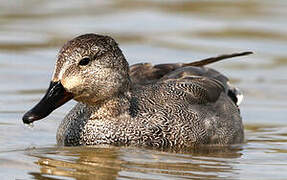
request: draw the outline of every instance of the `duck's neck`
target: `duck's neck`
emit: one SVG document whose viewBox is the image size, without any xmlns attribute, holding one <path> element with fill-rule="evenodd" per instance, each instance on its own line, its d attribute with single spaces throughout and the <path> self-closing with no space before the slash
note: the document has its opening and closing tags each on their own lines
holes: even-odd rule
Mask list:
<svg viewBox="0 0 287 180">
<path fill-rule="evenodd" d="M 120 116 L 129 112 L 130 104 L 130 92 L 124 92 L 126 93 L 119 94 L 110 98 L 104 100 L 96 103 L 94 104 L 87 104 L 87 105 L 91 111 L 91 115 L 90 119 L 111 119 L 116 118 Z"/>
</svg>

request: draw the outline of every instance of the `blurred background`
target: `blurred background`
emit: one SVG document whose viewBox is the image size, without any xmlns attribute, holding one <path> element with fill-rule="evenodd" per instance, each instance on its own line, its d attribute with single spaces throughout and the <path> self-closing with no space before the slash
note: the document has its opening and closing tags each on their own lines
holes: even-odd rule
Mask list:
<svg viewBox="0 0 287 180">
<path fill-rule="evenodd" d="M 0 174 L 7 179 L 41 179 L 45 178 L 56 179 L 83 179 L 106 178 L 110 179 L 123 178 L 164 179 L 190 178 L 219 179 L 223 178 L 240 179 L 284 179 L 287 175 L 287 153 L 287 72 L 287 0 L 223 0 L 203 1 L 171 0 L 167 1 L 153 0 L 108 0 L 88 1 L 65 0 L 61 1 L 51 0 L 20 0 L 14 1 L 0 0 Z M 187 62 L 221 54 L 245 51 L 254 51 L 254 55 L 227 60 L 210 66 L 230 77 L 231 81 L 244 92 L 245 97 L 241 106 L 241 111 L 244 123 L 247 143 L 231 150 L 204 152 L 195 152 L 187 154 L 162 152 L 130 148 L 62 148 L 56 146 L 55 134 L 58 124 L 75 102 L 71 102 L 60 108 L 44 120 L 35 123 L 35 128 L 24 127 L 21 118 L 23 113 L 39 101 L 49 84 L 58 50 L 66 41 L 85 33 L 97 33 L 113 36 L 122 49 L 130 64 L 141 62 L 163 63 L 180 62 Z"/>
</svg>

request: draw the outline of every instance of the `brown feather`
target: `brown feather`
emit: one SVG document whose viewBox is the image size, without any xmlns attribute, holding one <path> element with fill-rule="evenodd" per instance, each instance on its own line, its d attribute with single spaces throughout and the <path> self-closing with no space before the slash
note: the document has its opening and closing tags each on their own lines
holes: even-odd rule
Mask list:
<svg viewBox="0 0 287 180">
<path fill-rule="evenodd" d="M 254 52 L 247 51 L 245 52 L 229 54 L 226 54 L 215 57 L 212 57 L 204 59 L 189 63 L 181 63 L 167 64 L 163 64 L 153 65 L 149 63 L 141 63 L 130 66 L 130 69 L 129 74 L 131 79 L 134 84 L 138 85 L 142 85 L 155 82 L 156 81 L 162 78 L 167 79 L 167 75 L 169 77 L 173 77 L 174 79 L 174 73 L 177 74 L 178 78 L 181 78 L 181 75 L 178 74 L 178 71 L 184 72 L 182 74 L 186 73 L 189 75 L 201 75 L 214 78 L 220 81 L 224 81 L 223 84 L 225 84 L 227 80 L 227 78 L 223 77 L 224 76 L 217 72 L 214 73 L 212 69 L 204 68 L 199 70 L 198 68 L 191 68 L 194 67 L 200 67 L 216 62 L 226 59 L 235 57 L 248 55 L 253 53 Z M 184 67 L 191 67 L 186 69 L 181 69 Z M 216 75 L 219 78 L 215 78 Z M 222 76 L 218 76 L 218 74 L 220 75 Z"/>
<path fill-rule="evenodd" d="M 235 57 L 249 55 L 254 53 L 250 51 L 245 51 L 247 52 L 236 53 L 230 54 L 226 54 L 215 57 L 212 57 L 204 59 L 189 63 L 183 64 L 184 68 L 186 66 L 205 66 L 205 65 L 220 61 L 226 59 Z"/>
</svg>

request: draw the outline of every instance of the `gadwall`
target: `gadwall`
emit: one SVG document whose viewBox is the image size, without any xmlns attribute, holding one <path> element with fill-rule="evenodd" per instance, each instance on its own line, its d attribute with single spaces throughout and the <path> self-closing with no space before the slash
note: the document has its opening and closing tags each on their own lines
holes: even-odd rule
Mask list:
<svg viewBox="0 0 287 180">
<path fill-rule="evenodd" d="M 129 66 L 121 50 L 114 39 L 108 36 L 93 34 L 85 34 L 68 41 L 60 50 L 51 82 L 46 94 L 38 104 L 23 116 L 23 122 L 28 124 L 48 116 L 51 112 L 71 99 L 78 101 L 77 105 L 70 111 L 60 124 L 57 133 L 57 144 L 68 146 L 105 144 L 110 145 L 127 145 L 157 148 L 182 149 L 205 145 L 225 145 L 242 143 L 244 139 L 243 125 L 238 106 L 241 96 L 238 89 L 231 87 L 226 77 L 220 73 L 210 68 L 203 66 L 227 58 L 251 54 L 251 52 L 247 52 L 224 55 L 184 64 L 161 64 L 153 66 L 148 63 L 142 63 Z"/>
</svg>

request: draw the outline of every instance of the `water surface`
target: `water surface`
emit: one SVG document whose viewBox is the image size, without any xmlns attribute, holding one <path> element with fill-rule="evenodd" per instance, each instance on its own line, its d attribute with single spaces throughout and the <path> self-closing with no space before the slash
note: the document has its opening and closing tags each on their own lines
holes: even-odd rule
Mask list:
<svg viewBox="0 0 287 180">
<path fill-rule="evenodd" d="M 111 179 L 175 179 L 190 178 L 217 179 L 287 179 L 287 123 L 286 119 L 287 101 L 287 30 L 286 15 L 287 2 L 282 0 L 269 1 L 265 0 L 211 1 L 171 1 L 165 2 L 153 0 L 147 1 L 134 1 L 130 0 L 116 1 L 65 1 L 17 1 L 0 0 L 0 167 L 0 175 L 5 179 Z M 57 110 L 44 120 L 35 123 L 35 128 L 24 127 L 21 118 L 23 113 L 34 105 L 42 96 L 49 84 L 58 50 L 64 42 L 78 35 L 91 32 L 112 35 L 119 43 L 130 64 L 141 62 L 163 63 L 170 62 L 187 62 L 220 54 L 250 50 L 256 52 L 253 56 L 238 58 L 218 63 L 210 66 L 229 76 L 234 84 L 244 90 L 245 98 L 241 106 L 242 117 L 245 125 L 246 143 L 239 146 L 220 149 L 205 149 L 182 153 L 166 152 L 128 147 L 57 147 L 55 137 L 57 127 L 62 119 L 75 102 L 70 102 Z"/>
</svg>

